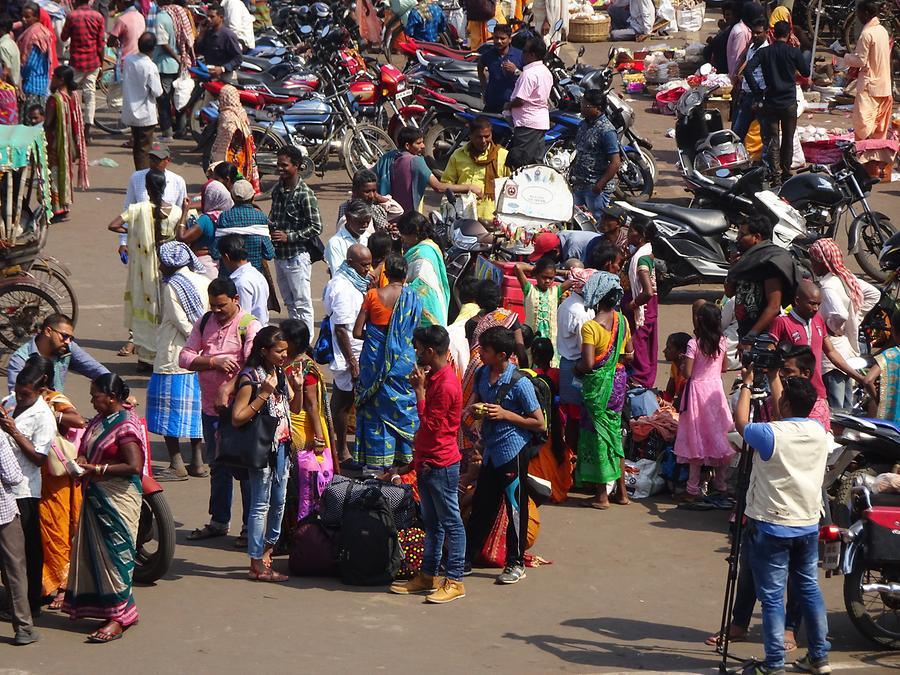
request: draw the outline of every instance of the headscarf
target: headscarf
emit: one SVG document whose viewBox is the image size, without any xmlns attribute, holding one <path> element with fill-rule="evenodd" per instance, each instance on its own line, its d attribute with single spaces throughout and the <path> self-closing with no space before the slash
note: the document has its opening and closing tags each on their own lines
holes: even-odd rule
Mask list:
<svg viewBox="0 0 900 675">
<path fill-rule="evenodd" d="M 234 205 L 232 197 L 228 189 L 220 181 L 212 180 L 205 188 L 203 194 L 203 211 L 205 215 L 209 216 L 214 223 L 217 222 L 219 216 L 223 211 L 230 210 Z"/>
<path fill-rule="evenodd" d="M 620 298 L 623 293 L 619 277 L 611 273 L 604 271 L 596 271 L 586 280 L 583 291 L 583 296 L 585 299 L 585 305 L 587 308 L 594 309 L 599 305 L 600 301 L 612 291 L 617 291 Z"/>
<path fill-rule="evenodd" d="M 24 65 L 31 53 L 33 47 L 37 47 L 39 51 L 48 55 L 48 58 L 55 54 L 54 49 L 55 36 L 53 32 L 44 25 L 41 21 L 37 21 L 26 28 L 19 37 L 17 43 L 21 56 L 22 64 Z M 53 64 L 51 62 L 51 74 Z"/>
<path fill-rule="evenodd" d="M 340 265 L 336 273 L 337 274 L 345 276 L 360 293 L 365 294 L 369 288 L 370 278 L 361 276 L 356 270 L 352 268 L 346 260 Z"/>
<path fill-rule="evenodd" d="M 239 92 L 234 86 L 227 84 L 221 88 L 218 98 L 219 115 L 217 125 L 217 133 L 211 153 L 213 160 L 226 159 L 226 154 L 232 143 L 234 134 L 240 131 L 245 139 L 252 138 L 249 120 L 241 102 Z"/>
<path fill-rule="evenodd" d="M 833 239 L 827 238 L 822 238 L 815 241 L 809 248 L 810 257 L 817 262 L 826 266 L 829 272 L 838 277 L 841 281 L 853 306 L 857 308 L 861 307 L 863 302 L 863 291 L 858 279 L 844 264 L 841 249 Z"/>
<path fill-rule="evenodd" d="M 770 28 L 774 28 L 775 24 L 780 21 L 788 22 L 793 29 L 791 12 L 783 5 L 779 5 L 771 13 L 768 26 Z"/>
<path fill-rule="evenodd" d="M 169 241 L 162 244 L 159 249 L 159 258 L 162 265 L 169 268 L 179 270 L 170 275 L 162 277 L 162 282 L 170 285 L 173 289 L 190 322 L 195 324 L 203 315 L 205 310 L 202 299 L 194 284 L 181 270 L 186 266 L 196 273 L 205 273 L 205 268 L 195 255 L 185 243 L 176 241 Z"/>
<path fill-rule="evenodd" d="M 173 3 L 160 9 L 171 16 L 175 30 L 176 51 L 179 55 L 180 69 L 179 74 L 183 74 L 186 70 L 192 66 L 195 60 L 194 44 L 195 38 L 195 28 L 190 14 L 185 8 Z"/>
<path fill-rule="evenodd" d="M 568 271 L 567 277 L 574 282 L 571 287 L 574 293 L 584 296 L 584 290 L 587 280 L 597 271 L 591 268 L 571 268 Z"/>
</svg>

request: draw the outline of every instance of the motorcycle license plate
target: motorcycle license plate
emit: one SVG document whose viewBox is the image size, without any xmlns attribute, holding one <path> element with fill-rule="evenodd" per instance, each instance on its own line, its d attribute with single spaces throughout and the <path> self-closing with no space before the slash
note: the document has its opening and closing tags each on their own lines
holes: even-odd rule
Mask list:
<svg viewBox="0 0 900 675">
<path fill-rule="evenodd" d="M 826 570 L 832 570 L 838 568 L 840 560 L 841 542 L 838 541 L 824 542 L 824 550 L 822 560 L 822 567 Z"/>
</svg>

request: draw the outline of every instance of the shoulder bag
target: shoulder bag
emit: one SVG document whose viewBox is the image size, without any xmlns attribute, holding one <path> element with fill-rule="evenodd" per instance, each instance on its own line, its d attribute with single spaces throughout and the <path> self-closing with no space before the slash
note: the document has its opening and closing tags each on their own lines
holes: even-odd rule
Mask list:
<svg viewBox="0 0 900 675">
<path fill-rule="evenodd" d="M 219 421 L 216 462 L 230 467 L 253 469 L 263 469 L 269 465 L 274 447 L 274 440 L 279 419 L 270 415 L 262 408 L 247 422 L 239 427 L 232 424 L 232 406 L 229 406 L 220 416 Z M 252 388 L 251 397 L 255 397 L 259 384 L 250 380 L 249 384 Z M 279 374 L 279 386 L 281 386 L 283 375 Z"/>
</svg>

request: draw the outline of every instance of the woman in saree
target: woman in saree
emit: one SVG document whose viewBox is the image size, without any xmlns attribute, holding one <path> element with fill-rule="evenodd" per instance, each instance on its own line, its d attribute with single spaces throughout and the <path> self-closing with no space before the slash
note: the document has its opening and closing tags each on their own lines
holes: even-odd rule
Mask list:
<svg viewBox="0 0 900 675">
<path fill-rule="evenodd" d="M 291 414 L 291 436 L 297 470 L 298 500 L 295 522 L 305 518 L 316 510 L 321 496 L 335 474 L 339 472 L 339 465 L 332 440 L 330 413 L 324 377 L 316 363 L 307 353 L 310 340 L 309 330 L 304 321 L 289 319 L 281 323 L 280 327 L 288 346 L 286 374 L 292 377 L 296 372 L 303 380 L 303 408 L 301 412 Z"/>
<path fill-rule="evenodd" d="M 631 222 L 628 233 L 629 243 L 635 250 L 627 264 L 627 275 L 630 290 L 625 294 L 622 304 L 623 311 L 629 322 L 635 345 L 635 353 L 630 369 L 631 380 L 637 385 L 649 388 L 654 387 L 657 371 L 658 349 L 658 301 L 656 288 L 655 260 L 652 249 L 652 241 L 656 235 L 655 225 L 649 219 L 636 217 Z"/>
<path fill-rule="evenodd" d="M 219 92 L 219 113 L 216 136 L 211 151 L 211 161 L 226 161 L 234 164 L 246 180 L 250 181 L 256 191 L 259 192 L 259 176 L 256 164 L 254 144 L 249 120 L 240 100 L 240 95 L 234 86 L 225 84 Z"/>
<path fill-rule="evenodd" d="M 891 319 L 891 329 L 893 341 L 895 346 L 885 349 L 875 357 L 875 364 L 870 367 L 867 373 L 865 383 L 870 392 L 874 384 L 879 383 L 875 391 L 878 396 L 873 396 L 869 404 L 869 414 L 877 418 L 900 423 L 900 310 L 893 312 Z"/>
<path fill-rule="evenodd" d="M 62 607 L 70 566 L 71 548 L 75 534 L 82 502 L 82 491 L 74 478 L 68 474 L 58 476 L 51 474 L 47 461 L 41 466 L 41 499 L 39 509 L 42 545 L 44 554 L 42 590 L 44 597 L 54 596 L 48 608 L 55 611 Z M 26 367 L 38 368 L 44 375 L 38 386 L 38 391 L 50 408 L 57 422 L 58 432 L 52 452 L 60 451 L 63 443 L 77 442 L 86 423 L 69 399 L 63 394 L 52 389 L 55 377 L 53 361 L 35 353 L 26 362 Z"/>
<path fill-rule="evenodd" d="M 405 466 L 411 462 L 413 439 L 419 423 L 415 394 L 409 379 L 416 362 L 413 333 L 423 315 L 422 303 L 411 285 L 404 285 L 408 272 L 407 260 L 397 254 L 389 254 L 385 261 L 385 273 L 389 282 L 384 288 L 370 289 L 365 297 L 353 331 L 354 339 L 365 339 L 359 361 L 359 374 L 356 399 L 356 431 L 358 460 L 366 465 L 384 470 L 392 466 Z"/>
<path fill-rule="evenodd" d="M 125 629 L 137 622 L 139 617 L 132 594 L 133 575 L 136 553 L 136 540 L 142 501 L 141 475 L 146 451 L 145 435 L 138 416 L 127 402 L 130 390 L 118 375 L 107 373 L 95 379 L 90 387 L 91 403 L 97 413 L 85 429 L 76 461 L 85 472 L 82 478 L 84 497 L 76 536 L 63 608 L 73 619 L 98 618 L 106 622 L 88 636 L 88 642 L 105 643 L 121 638 Z"/>
<path fill-rule="evenodd" d="M 432 240 L 428 220 L 417 212 L 407 212 L 398 222 L 398 229 L 404 252 L 404 256 L 409 266 L 408 277 L 409 287 L 419 298 L 422 307 L 421 326 L 437 325 L 446 326 L 448 322 L 448 313 L 450 298 L 450 289 L 442 252 L 438 245 Z"/>
<path fill-rule="evenodd" d="M 74 187 L 85 189 L 89 187 L 87 155 L 81 106 L 76 93 L 75 72 L 70 66 L 59 66 L 54 70 L 50 83 L 51 94 L 47 101 L 44 122 L 44 128 L 47 141 L 53 222 L 58 222 L 66 219 L 74 199 Z"/>
<path fill-rule="evenodd" d="M 187 244 L 204 267 L 206 276 L 211 279 L 217 278 L 219 274 L 217 262 L 210 256 L 209 249 L 215 239 L 215 228 L 220 214 L 232 208 L 234 204 L 230 191 L 223 183 L 213 178 L 203 188 L 201 194 L 201 207 L 202 213 L 198 218 L 193 218 L 186 224 L 180 224 L 176 226 L 175 235 L 177 240 Z"/>
<path fill-rule="evenodd" d="M 147 370 L 151 369 L 155 356 L 157 330 L 160 323 L 160 277 L 158 247 L 165 241 L 173 238 L 176 224 L 181 222 L 182 214 L 180 206 L 167 204 L 163 199 L 166 181 L 165 173 L 151 168 L 146 175 L 146 187 L 149 200 L 130 205 L 127 210 L 110 223 L 107 229 L 119 233 L 127 233 L 128 261 L 128 276 L 125 293 L 125 325 L 132 333 L 139 361 Z"/>
<path fill-rule="evenodd" d="M 578 442 L 575 478 L 577 483 L 595 487 L 595 496 L 584 500 L 583 505 L 603 510 L 609 509 L 608 481 L 620 481 L 617 490 L 617 503 L 628 503 L 622 483 L 622 464 L 624 457 L 621 432 L 621 415 L 625 399 L 627 377 L 624 366 L 634 354 L 628 323 L 617 308 L 623 293 L 618 277 L 608 272 L 598 271 L 589 278 L 584 287 L 585 306 L 595 310 L 595 317 L 582 326 L 582 356 L 576 365 L 576 372 L 582 373 L 582 390 L 585 410 Z"/>
</svg>

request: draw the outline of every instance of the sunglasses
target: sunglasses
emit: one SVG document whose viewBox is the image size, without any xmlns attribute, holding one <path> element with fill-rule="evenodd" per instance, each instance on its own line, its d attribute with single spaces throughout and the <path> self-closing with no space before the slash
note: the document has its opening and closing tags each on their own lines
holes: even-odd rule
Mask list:
<svg viewBox="0 0 900 675">
<path fill-rule="evenodd" d="M 69 342 L 74 339 L 74 335 L 63 332 L 51 327 L 50 330 L 54 332 L 59 335 L 61 339 L 65 342 Z"/>
</svg>

